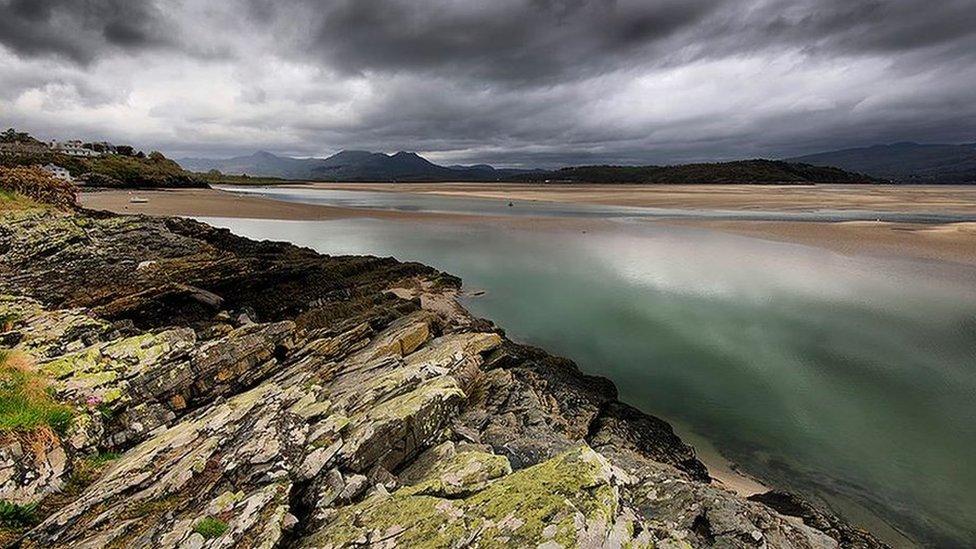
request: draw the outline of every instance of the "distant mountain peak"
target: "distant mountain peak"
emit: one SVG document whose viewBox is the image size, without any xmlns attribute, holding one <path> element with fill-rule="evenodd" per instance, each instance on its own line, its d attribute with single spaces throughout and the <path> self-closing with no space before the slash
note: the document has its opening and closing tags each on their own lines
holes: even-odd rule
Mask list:
<svg viewBox="0 0 976 549">
<path fill-rule="evenodd" d="M 436 165 L 415 152 L 399 151 L 391 155 L 361 150 L 343 150 L 327 158 L 295 158 L 275 155 L 266 151 L 258 151 L 250 155 L 222 160 L 200 159 L 183 159 L 179 161 L 185 169 L 203 172 L 215 169 L 230 175 L 246 174 L 251 176 L 272 177 L 301 180 L 363 181 L 491 181 L 525 172 L 521 170 L 495 170 L 492 166 L 482 165 L 456 168 Z"/>
</svg>

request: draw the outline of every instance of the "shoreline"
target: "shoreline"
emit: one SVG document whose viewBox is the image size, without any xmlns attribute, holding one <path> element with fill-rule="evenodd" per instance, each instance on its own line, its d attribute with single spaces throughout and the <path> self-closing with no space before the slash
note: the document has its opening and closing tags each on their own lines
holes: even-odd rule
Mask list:
<svg viewBox="0 0 976 549">
<path fill-rule="evenodd" d="M 570 542 L 624 535 L 622 542 L 659 543 L 683 539 L 694 545 L 763 538 L 794 547 L 826 546 L 827 537 L 882 548 L 878 539 L 824 509 L 795 506 L 798 499 L 747 501 L 723 484 L 710 483 L 708 470 L 668 423 L 620 402 L 612 381 L 580 372 L 571 361 L 513 341 L 460 308 L 444 310 L 434 292 L 458 290 L 459 280 L 428 266 L 375 257 L 327 257 L 291 244 L 247 240 L 189 219 L 120 218 L 30 211 L 11 214 L 15 229 L 0 236 L 13 253 L 0 262 L 0 272 L 17 273 L 0 284 L 32 349 L 46 349 L 44 358 L 71 362 L 66 343 L 83 327 L 94 332 L 89 352 L 115 357 L 153 348 L 98 385 L 82 384 L 102 361 L 80 363 L 57 380 L 61 394 L 80 390 L 79 399 L 112 394 L 113 423 L 92 409 L 84 413 L 102 428 L 77 443 L 82 450 L 110 448 L 119 460 L 67 504 L 43 506 L 58 495 L 57 480 L 73 471 L 70 466 L 42 476 L 29 468 L 43 460 L 12 461 L 45 511 L 42 523 L 16 535 L 29 545 L 60 546 L 125 542 L 134 533 L 127 524 L 110 530 L 98 527 L 99 516 L 126 516 L 138 510 L 145 526 L 137 535 L 157 542 L 185 534 L 190 517 L 207 515 L 219 504 L 235 543 L 256 538 L 263 542 L 338 540 L 337 545 L 391 536 L 387 517 L 403 505 L 412 511 L 394 524 L 396 535 L 447 521 L 449 533 L 463 532 L 461 519 L 504 521 L 513 497 L 530 502 L 524 512 L 590 513 L 570 522 Z M 74 226 L 89 238 L 57 240 L 59 254 L 30 244 Z M 533 545 L 550 538 L 539 519 L 520 534 Z M 318 479 L 340 485 L 348 496 L 322 501 Z M 486 542 L 507 542 L 512 538 L 487 531 Z M 229 481 L 244 495 L 227 498 Z M 131 335 L 112 329 L 130 320 Z M 152 507 L 132 494 L 153 494 Z M 285 523 L 306 525 L 288 535 Z M 142 475 L 149 466 L 159 474 Z"/>
<path fill-rule="evenodd" d="M 976 215 L 976 185 L 891 185 L 845 184 L 787 185 L 703 184 L 699 185 L 665 184 L 536 184 L 514 183 L 347 183 L 297 182 L 275 187 L 307 188 L 332 190 L 389 192 L 506 200 L 539 201 L 656 208 L 802 211 L 835 210 L 871 210 L 912 213 L 937 212 Z"/>
<path fill-rule="evenodd" d="M 368 210 L 286 202 L 260 197 L 244 196 L 217 190 L 181 189 L 158 191 L 104 191 L 82 194 L 84 207 L 126 214 L 143 214 L 153 216 L 219 217 L 273 219 L 288 221 L 306 221 L 343 219 L 361 217 L 392 220 L 458 223 L 471 222 L 513 224 L 518 227 L 539 229 L 594 228 L 612 223 L 606 220 L 551 218 L 513 218 L 502 216 L 485 216 Z M 709 474 L 716 484 L 742 497 L 747 497 L 773 489 L 757 479 L 741 471 L 706 439 L 696 434 L 682 431 L 681 435 L 695 448 L 698 459 L 705 464 Z M 148 203 L 129 203 L 130 196 L 150 199 Z M 461 307 L 455 300 L 454 307 L 440 303 L 441 307 L 454 308 Z"/>
<path fill-rule="evenodd" d="M 322 220 L 352 218 L 371 218 L 411 222 L 504 224 L 523 228 L 560 229 L 587 227 L 599 225 L 617 225 L 615 221 L 572 218 L 514 218 L 510 216 L 491 216 L 361 209 L 285 202 L 256 196 L 242 196 L 219 190 L 188 190 L 184 191 L 118 191 L 84 195 L 102 200 L 85 200 L 87 206 L 114 202 L 120 213 L 142 213 L 150 215 L 188 215 L 204 217 L 258 218 L 292 220 Z M 674 431 L 694 449 L 696 457 L 705 467 L 715 486 L 744 498 L 776 489 L 737 468 L 735 463 L 723 455 L 705 438 L 679 428 Z M 747 236 L 797 242 L 790 238 L 778 238 L 776 232 L 764 230 L 753 234 L 751 224 L 771 223 L 799 228 L 842 226 L 844 230 L 857 232 L 878 225 L 873 223 L 781 222 L 756 222 L 701 220 L 663 220 L 650 222 L 688 226 L 705 230 L 721 230 Z M 137 204 L 127 203 L 130 196 L 149 197 L 149 203 Z M 857 248 L 846 253 L 862 253 L 864 249 L 863 243 Z M 884 520 L 871 515 L 873 520 L 891 528 Z M 819 232 L 807 237 L 814 240 L 824 236 Z M 826 247 L 823 242 L 801 242 Z M 710 227 L 725 223 L 730 227 Z"/>
<path fill-rule="evenodd" d="M 368 218 L 396 221 L 496 224 L 523 229 L 556 229 L 587 230 L 611 226 L 614 222 L 610 219 L 459 214 L 363 209 L 289 202 L 213 189 L 182 189 L 178 190 L 113 190 L 81 193 L 82 207 L 119 213 L 159 216 L 212 217 L 320 221 L 337 219 Z M 976 266 L 976 222 L 934 224 L 852 221 L 835 222 L 692 219 L 659 219 L 640 222 L 714 230 L 749 237 L 813 246 L 848 255 L 859 254 L 951 263 L 968 268 Z M 695 194 L 694 202 L 658 201 L 654 207 L 735 208 L 723 195 L 707 201 L 705 189 L 671 189 L 676 192 Z M 634 206 L 662 198 L 658 188 L 642 191 L 650 195 L 638 200 L 620 196 L 600 202 L 587 194 L 558 197 L 564 202 Z M 445 190 L 426 191 L 428 184 L 386 184 L 384 192 L 417 192 L 441 195 L 453 193 L 457 183 Z M 752 189 L 751 203 L 738 205 L 738 209 L 769 209 L 783 202 L 774 200 L 769 205 Z M 378 190 L 373 184 L 352 188 L 353 184 L 333 185 L 311 184 L 311 188 L 330 188 Z M 964 197 L 973 194 L 972 210 L 976 215 L 976 188 L 960 190 Z M 476 190 L 467 196 L 498 199 Z M 505 198 L 526 199 L 508 191 L 500 191 Z M 133 197 L 146 198 L 147 203 L 130 203 Z M 809 208 L 794 202 L 790 208 Z M 742 189 L 726 189 L 738 194 Z M 612 195 L 613 189 L 600 190 Z M 927 202 L 918 201 L 914 209 Z"/>
</svg>

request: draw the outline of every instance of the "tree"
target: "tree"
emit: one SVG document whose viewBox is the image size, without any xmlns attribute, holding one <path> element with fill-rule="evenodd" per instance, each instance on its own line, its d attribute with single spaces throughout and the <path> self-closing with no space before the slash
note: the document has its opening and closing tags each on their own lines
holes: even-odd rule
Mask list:
<svg viewBox="0 0 976 549">
<path fill-rule="evenodd" d="M 38 141 L 25 132 L 18 132 L 13 128 L 9 128 L 0 135 L 0 142 L 7 143 L 37 143 Z"/>
</svg>

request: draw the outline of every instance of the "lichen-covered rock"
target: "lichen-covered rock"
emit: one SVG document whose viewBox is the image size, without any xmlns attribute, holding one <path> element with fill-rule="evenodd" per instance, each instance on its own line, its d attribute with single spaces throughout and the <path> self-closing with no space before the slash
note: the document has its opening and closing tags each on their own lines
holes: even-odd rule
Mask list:
<svg viewBox="0 0 976 549">
<path fill-rule="evenodd" d="M 55 380 L 57 393 L 64 399 L 81 402 L 90 400 L 110 406 L 122 404 L 131 400 L 130 380 L 143 374 L 145 370 L 159 366 L 167 356 L 190 350 L 196 341 L 195 333 L 186 327 L 155 334 L 143 334 L 105 343 L 97 343 L 82 350 L 67 354 L 39 364 L 41 371 Z"/>
<path fill-rule="evenodd" d="M 636 542 L 632 537 L 611 541 L 616 533 L 620 508 L 619 493 L 610 463 L 587 447 L 580 447 L 530 468 L 512 473 L 504 457 L 476 452 L 461 452 L 445 459 L 418 484 L 400 489 L 392 494 L 376 494 L 357 504 L 342 508 L 319 530 L 303 542 L 304 547 L 334 548 L 364 544 L 394 547 L 518 547 L 542 545 L 553 547 L 602 547 Z M 446 485 L 453 485 L 458 491 L 443 492 Z"/>
<path fill-rule="evenodd" d="M 274 383 L 267 383 L 212 407 L 164 431 L 129 451 L 94 485 L 79 498 L 56 513 L 31 532 L 28 539 L 40 545 L 52 547 L 93 547 L 111 544 L 141 547 L 178 547 L 193 537 L 193 523 L 216 510 L 231 527 L 225 535 L 228 543 L 257 536 L 273 545 L 279 539 L 291 486 L 289 472 L 300 465 L 307 427 L 287 408 L 303 395 L 295 384 L 290 389 Z M 220 505 L 228 485 L 243 493 L 236 503 Z M 264 514 L 265 520 L 254 520 Z"/>
<path fill-rule="evenodd" d="M 454 379 L 448 376 L 440 376 L 420 384 L 412 391 L 383 402 L 351 418 L 347 427 L 348 435 L 342 451 L 343 464 L 353 471 L 364 471 L 377 465 L 389 470 L 396 468 L 407 458 L 434 441 L 439 430 L 457 413 L 465 399 L 465 395 Z"/>
<path fill-rule="evenodd" d="M 490 481 L 512 473 L 511 465 L 505 457 L 492 454 L 485 448 L 464 444 L 459 448 L 450 440 L 427 451 L 399 475 L 401 482 L 411 486 L 409 493 L 445 497 L 459 496 L 483 490 Z"/>
<path fill-rule="evenodd" d="M 101 341 L 119 336 L 118 331 L 109 323 L 92 317 L 83 309 L 46 310 L 38 301 L 22 295 L 0 295 L 0 316 L 8 319 L 10 330 L 5 332 L 2 337 L 2 344 L 6 347 L 16 346 L 40 360 L 56 357 L 75 352 Z"/>
<path fill-rule="evenodd" d="M 66 436 L 34 439 L 21 432 L 0 438 L 0 500 L 40 504 L 44 521 L 23 534 L 20 547 L 584 547 L 787 547 L 882 546 L 868 534 L 858 537 L 840 519 L 804 508 L 804 522 L 711 485 L 704 466 L 666 423 L 620 403 L 610 381 L 581 374 L 571 362 L 506 340 L 490 323 L 474 319 L 450 298 L 459 281 L 423 266 L 375 258 L 332 258 L 284 244 L 254 242 L 192 221 L 26 211 L 0 215 L 0 344 L 33 355 L 39 371 L 50 377 L 56 396 L 79 410 Z M 108 450 L 121 454 L 90 486 L 59 492 L 85 456 Z"/>
</svg>

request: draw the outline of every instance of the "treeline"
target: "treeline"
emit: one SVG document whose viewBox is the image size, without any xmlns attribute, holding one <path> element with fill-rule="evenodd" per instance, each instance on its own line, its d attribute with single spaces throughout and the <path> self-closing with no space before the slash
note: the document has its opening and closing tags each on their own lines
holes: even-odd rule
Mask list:
<svg viewBox="0 0 976 549">
<path fill-rule="evenodd" d="M 861 183 L 876 182 L 871 177 L 834 168 L 813 166 L 806 164 L 757 159 L 719 163 L 705 163 L 668 166 L 613 166 L 609 165 L 569 167 L 553 171 L 524 174 L 512 179 L 520 181 L 557 183 L 561 182 L 606 184 L 610 183 L 685 184 L 803 184 L 826 183 Z"/>
</svg>

